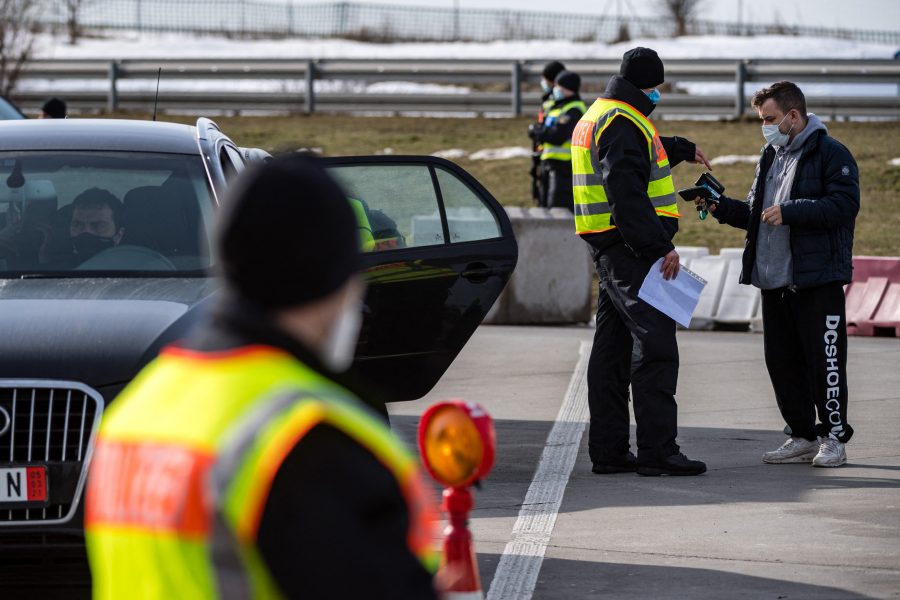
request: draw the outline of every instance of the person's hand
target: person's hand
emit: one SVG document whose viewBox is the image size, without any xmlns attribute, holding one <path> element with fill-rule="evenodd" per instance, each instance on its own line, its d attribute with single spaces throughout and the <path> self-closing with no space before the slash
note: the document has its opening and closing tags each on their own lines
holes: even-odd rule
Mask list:
<svg viewBox="0 0 900 600">
<path fill-rule="evenodd" d="M 772 226 L 779 226 L 783 224 L 781 205 L 775 205 L 763 211 L 761 217 L 762 222 Z"/>
<path fill-rule="evenodd" d="M 707 169 L 711 171 L 712 167 L 710 163 L 705 154 L 699 146 L 695 146 L 695 156 L 693 161 L 688 161 L 697 164 L 703 164 Z"/>
<path fill-rule="evenodd" d="M 679 256 L 676 250 L 673 250 L 666 254 L 661 265 L 660 270 L 663 274 L 663 278 L 666 280 L 674 279 L 678 275 L 680 268 Z"/>
<path fill-rule="evenodd" d="M 696 210 L 699 211 L 706 210 L 711 213 L 714 213 L 717 207 L 717 203 L 711 202 L 707 203 L 707 200 L 699 196 L 694 199 Z"/>
</svg>

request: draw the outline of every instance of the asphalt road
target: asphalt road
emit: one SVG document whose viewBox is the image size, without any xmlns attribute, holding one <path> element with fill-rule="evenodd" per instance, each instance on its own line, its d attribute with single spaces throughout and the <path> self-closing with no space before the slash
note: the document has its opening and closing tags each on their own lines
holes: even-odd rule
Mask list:
<svg viewBox="0 0 900 600">
<path fill-rule="evenodd" d="M 482 403 L 495 419 L 498 447 L 496 467 L 477 495 L 472 524 L 483 588 L 493 598 L 724 598 L 821 599 L 900 598 L 900 339 L 850 338 L 849 419 L 857 432 L 848 447 L 848 465 L 837 469 L 816 469 L 806 465 L 764 465 L 760 458 L 763 452 L 778 447 L 785 437 L 763 360 L 760 334 L 679 331 L 681 366 L 678 393 L 681 446 L 686 455 L 706 461 L 710 470 L 704 476 L 645 478 L 632 474 L 599 476 L 591 473 L 585 434 L 580 438 L 571 475 L 561 472 L 565 491 L 558 511 L 552 511 L 543 559 L 531 555 L 526 562 L 534 578 L 533 592 L 510 592 L 490 586 L 509 579 L 506 566 L 497 569 L 519 517 L 546 507 L 522 506 L 580 358 L 580 347 L 593 336 L 590 327 L 516 327 L 482 326 L 431 395 L 418 402 L 392 405 L 392 423 L 405 439 L 413 440 L 418 417 L 428 405 L 439 399 L 458 397 Z M 533 485 L 539 491 L 546 485 L 542 479 Z"/>
</svg>

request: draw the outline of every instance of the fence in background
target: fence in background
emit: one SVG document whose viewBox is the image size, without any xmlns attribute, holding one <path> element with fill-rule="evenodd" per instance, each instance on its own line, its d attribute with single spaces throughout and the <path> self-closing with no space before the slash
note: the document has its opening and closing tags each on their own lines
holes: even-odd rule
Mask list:
<svg viewBox="0 0 900 600">
<path fill-rule="evenodd" d="M 514 116 L 536 112 L 539 101 L 538 81 L 545 61 L 383 60 L 194 59 L 173 61 L 129 60 L 46 60 L 30 62 L 22 77 L 23 90 L 13 96 L 26 109 L 35 109 L 49 94 L 28 83 L 42 81 L 60 90 L 59 80 L 78 80 L 78 90 L 61 92 L 74 112 L 131 110 L 149 112 L 153 108 L 157 69 L 163 68 L 158 102 L 160 111 L 196 112 L 210 114 L 260 112 L 315 112 L 464 113 Z M 666 63 L 667 80 L 675 86 L 653 116 L 739 117 L 749 112 L 747 91 L 784 78 L 800 83 L 883 84 L 883 95 L 807 96 L 809 109 L 820 115 L 834 117 L 877 117 L 900 118 L 900 61 L 882 60 L 673 60 Z M 465 93 L 368 93 L 366 84 L 386 81 L 463 84 L 473 89 Z M 567 61 L 569 68 L 580 73 L 588 89 L 599 90 L 609 77 L 618 72 L 619 60 Z M 697 95 L 677 92 L 679 82 L 701 82 L 732 90 L 731 94 Z M 339 92 L 317 91 L 317 82 L 339 82 L 358 83 Z M 277 82 L 276 91 L 259 91 L 262 86 L 228 85 L 239 81 Z M 203 81 L 199 91 L 190 91 L 172 82 Z M 497 81 L 508 81 L 507 91 L 495 91 Z M 139 90 L 131 83 L 143 81 Z"/>
<path fill-rule="evenodd" d="M 293 0 L 270 1 L 252 0 L 80 0 L 80 8 L 78 21 L 86 29 L 125 29 L 142 31 L 203 33 L 239 37 L 342 37 L 373 41 L 472 41 L 561 39 L 607 42 L 635 37 L 670 37 L 676 33 L 673 19 L 492 9 L 423 7 L 348 3 L 310 3 Z M 697 20 L 688 25 L 691 34 L 757 35 L 780 34 L 840 38 L 900 45 L 900 31 L 882 31 L 837 29 L 797 25 L 737 23 Z M 46 4 L 38 20 L 45 26 L 64 29 L 68 18 L 67 6 L 74 0 L 40 0 Z"/>
</svg>

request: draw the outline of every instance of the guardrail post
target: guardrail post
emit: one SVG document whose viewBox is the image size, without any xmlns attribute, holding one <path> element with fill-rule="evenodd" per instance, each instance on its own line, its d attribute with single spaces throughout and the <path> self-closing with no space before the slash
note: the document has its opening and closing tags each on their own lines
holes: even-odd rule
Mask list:
<svg viewBox="0 0 900 600">
<path fill-rule="evenodd" d="M 522 112 L 522 94 L 521 90 L 522 78 L 522 66 L 521 62 L 517 61 L 513 63 L 511 71 L 511 106 L 512 116 L 520 116 Z"/>
<path fill-rule="evenodd" d="M 305 80 L 306 86 L 306 95 L 305 99 L 306 107 L 306 112 L 311 115 L 315 110 L 315 98 L 314 83 L 316 76 L 316 65 L 314 60 L 308 60 L 306 66 Z"/>
<path fill-rule="evenodd" d="M 111 61 L 108 68 L 109 86 L 109 90 L 107 100 L 107 112 L 112 113 L 118 110 L 118 99 L 117 82 L 119 77 L 120 65 L 118 61 Z"/>
<path fill-rule="evenodd" d="M 734 114 L 734 118 L 738 120 L 741 119 L 744 113 L 746 100 L 745 91 L 745 84 L 747 80 L 747 63 L 741 59 L 736 66 L 735 80 L 736 84 L 736 90 Z"/>
</svg>

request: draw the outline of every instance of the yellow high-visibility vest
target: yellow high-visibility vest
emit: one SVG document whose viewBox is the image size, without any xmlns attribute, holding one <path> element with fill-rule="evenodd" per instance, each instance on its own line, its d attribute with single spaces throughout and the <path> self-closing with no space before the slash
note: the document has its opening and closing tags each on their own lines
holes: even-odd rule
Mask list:
<svg viewBox="0 0 900 600">
<path fill-rule="evenodd" d="M 367 449 L 392 472 L 406 500 L 410 515 L 407 544 L 429 569 L 436 567 L 436 556 L 431 549 L 434 509 L 414 458 L 402 446 L 383 421 L 343 389 L 281 350 L 266 346 L 252 346 L 233 351 L 204 353 L 169 347 L 124 390 L 104 417 L 91 467 L 86 495 L 85 526 L 95 599 L 215 599 L 227 594 L 255 598 L 278 598 L 282 596 L 256 549 L 256 537 L 269 489 L 283 460 L 309 430 L 320 424 L 331 425 Z"/>
<path fill-rule="evenodd" d="M 571 141 L 567 140 L 562 145 L 555 145 L 544 142 L 542 146 L 541 160 L 552 160 L 571 161 Z M 578 108 L 582 114 L 586 111 L 586 106 L 582 100 L 575 100 L 567 103 L 560 107 L 552 108 L 547 112 L 543 123 L 547 127 L 553 126 L 559 118 L 573 108 Z"/>
<path fill-rule="evenodd" d="M 606 179 L 609 173 L 602 173 L 598 159 L 598 149 L 601 136 L 612 121 L 617 117 L 630 119 L 646 137 L 651 170 L 647 191 L 648 196 L 658 216 L 663 217 L 680 218 L 675 190 L 668 158 L 654 125 L 639 111 L 627 103 L 599 97 L 578 123 L 572 137 L 572 153 L 574 214 L 576 231 L 579 235 L 606 231 L 616 228 L 611 222 L 610 206 L 607 198 Z M 617 202 L 635 201 L 635 199 L 617 199 Z"/>
</svg>

